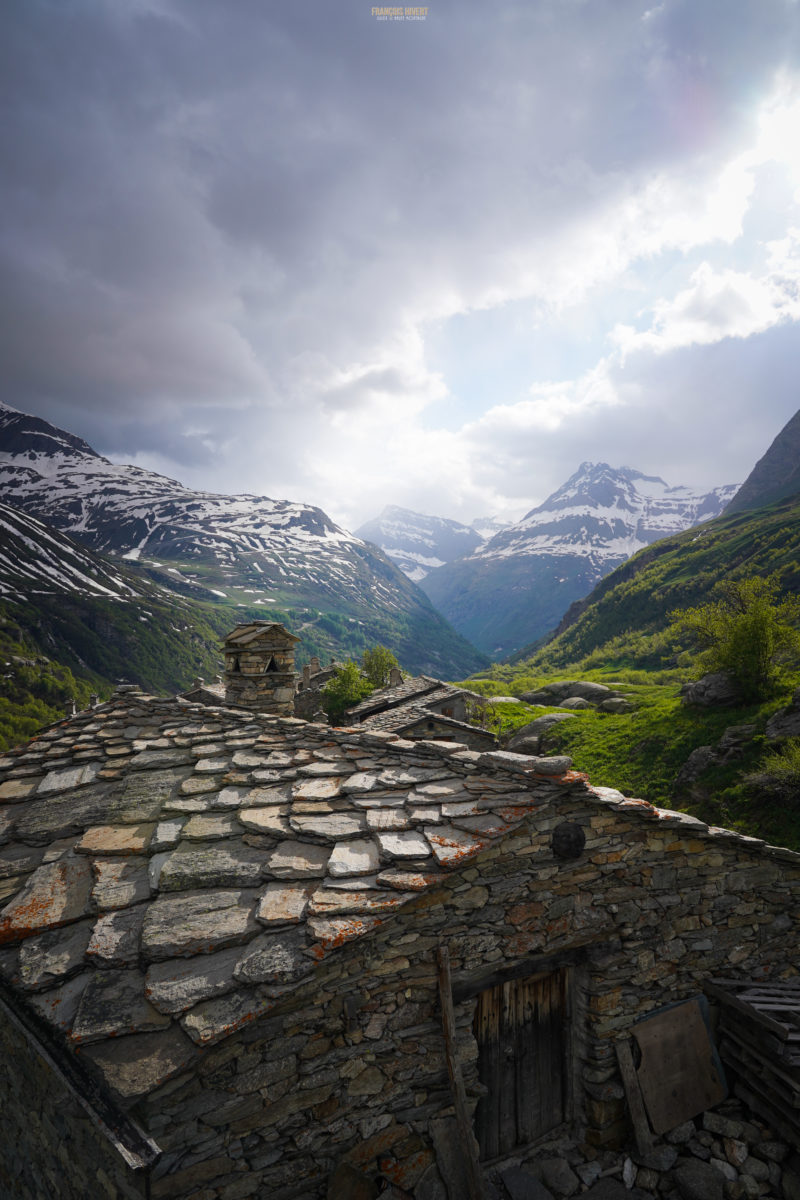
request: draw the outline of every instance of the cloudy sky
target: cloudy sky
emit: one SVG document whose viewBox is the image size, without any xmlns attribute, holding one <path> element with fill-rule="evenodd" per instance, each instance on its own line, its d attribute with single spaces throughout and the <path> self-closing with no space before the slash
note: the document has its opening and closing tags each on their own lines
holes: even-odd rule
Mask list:
<svg viewBox="0 0 800 1200">
<path fill-rule="evenodd" d="M 564 481 L 582 460 L 607 461 L 703 488 L 741 480 L 800 403 L 800 3 L 787 0 L 431 0 L 423 19 L 384 20 L 363 0 L 5 0 L 0 17 L 0 302 L 1 400 L 67 427 L 114 460 L 140 463 L 197 487 L 310 501 L 353 528 L 389 502 L 464 520 L 490 513 L 516 518 Z"/>
</svg>

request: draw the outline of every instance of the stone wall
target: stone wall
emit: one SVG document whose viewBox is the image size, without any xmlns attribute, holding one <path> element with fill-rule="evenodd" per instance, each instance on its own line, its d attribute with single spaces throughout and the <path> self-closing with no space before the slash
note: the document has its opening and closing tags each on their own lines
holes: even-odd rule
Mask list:
<svg viewBox="0 0 800 1200">
<path fill-rule="evenodd" d="M 437 993 L 436 946 L 447 943 L 452 961 L 460 1056 L 471 1103 L 477 1102 L 477 1045 L 472 1031 L 475 997 L 457 998 L 504 971 L 556 962 L 573 963 L 577 1000 L 573 1014 L 576 1085 L 572 1116 L 582 1133 L 597 1146 L 618 1145 L 627 1132 L 614 1044 L 640 1016 L 700 991 L 710 975 L 771 976 L 794 974 L 800 922 L 800 857 L 724 831 L 710 831 L 687 816 L 660 814 L 637 801 L 623 801 L 616 793 L 593 798 L 578 784 L 544 805 L 519 829 L 359 940 L 330 956 L 289 1003 L 204 1052 L 197 1074 L 167 1083 L 135 1112 L 165 1153 L 154 1170 L 153 1197 L 235 1198 L 267 1194 L 274 1200 L 325 1197 L 329 1175 L 344 1161 L 373 1179 L 381 1174 L 420 1197 L 462 1197 L 458 1158 L 452 1156 L 452 1113 Z M 484 793 L 508 784 L 476 772 L 465 786 Z M 574 858 L 559 857 L 553 845 L 571 847 Z M 574 836 L 577 825 L 587 838 L 582 851 Z"/>
<path fill-rule="evenodd" d="M 0 999 L 0 1108 L 2 1112 L 4 1153 L 0 1158 L 0 1195 L 21 1200 L 137 1200 L 148 1196 L 148 1163 L 132 1152 L 83 1100 L 78 1090 L 62 1072 L 51 1056 L 12 1011 Z"/>
</svg>

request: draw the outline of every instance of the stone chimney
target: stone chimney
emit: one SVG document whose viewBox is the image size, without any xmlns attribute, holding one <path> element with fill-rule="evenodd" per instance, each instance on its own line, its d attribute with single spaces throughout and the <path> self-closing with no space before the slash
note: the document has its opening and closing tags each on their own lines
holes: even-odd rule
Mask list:
<svg viewBox="0 0 800 1200">
<path fill-rule="evenodd" d="M 293 715 L 293 702 L 295 686 L 294 647 L 301 639 L 289 632 L 283 625 L 266 621 L 253 621 L 236 627 L 224 640 L 223 648 L 225 663 L 225 704 L 280 715 Z"/>
<path fill-rule="evenodd" d="M 393 667 L 390 669 L 389 684 L 388 686 L 393 687 L 399 686 L 403 681 L 402 671 L 397 667 Z"/>
</svg>

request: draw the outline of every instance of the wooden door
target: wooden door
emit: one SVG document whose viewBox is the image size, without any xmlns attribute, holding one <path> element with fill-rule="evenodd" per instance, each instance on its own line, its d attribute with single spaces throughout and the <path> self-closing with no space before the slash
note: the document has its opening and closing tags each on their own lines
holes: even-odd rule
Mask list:
<svg viewBox="0 0 800 1200">
<path fill-rule="evenodd" d="M 499 984 L 478 995 L 473 1028 L 479 1047 L 479 1078 L 489 1091 L 479 1102 L 476 1114 L 476 1131 L 482 1158 L 488 1160 L 511 1152 L 515 1147 L 531 1143 L 566 1120 L 567 985 L 568 969 Z"/>
</svg>

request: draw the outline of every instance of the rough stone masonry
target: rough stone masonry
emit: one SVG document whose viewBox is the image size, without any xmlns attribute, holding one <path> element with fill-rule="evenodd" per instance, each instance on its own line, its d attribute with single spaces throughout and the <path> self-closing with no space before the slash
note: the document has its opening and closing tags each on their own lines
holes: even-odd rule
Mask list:
<svg viewBox="0 0 800 1200">
<path fill-rule="evenodd" d="M 372 1179 L 391 1180 L 415 1198 L 464 1196 L 437 984 L 437 950 L 446 945 L 452 969 L 458 1056 L 471 1111 L 483 1097 L 475 1006 L 503 981 L 561 973 L 568 997 L 563 1121 L 597 1148 L 619 1145 L 628 1133 L 614 1047 L 640 1016 L 701 991 L 708 976 L 779 978 L 797 975 L 800 855 L 592 786 L 564 760 L 473 750 L 220 707 L 213 708 L 121 690 L 106 704 L 62 722 L 0 761 L 0 943 L 3 1135 L 0 1190 L 19 1197 L 143 1196 L 227 1200 L 252 1196 L 320 1198 L 343 1163 Z"/>
</svg>

